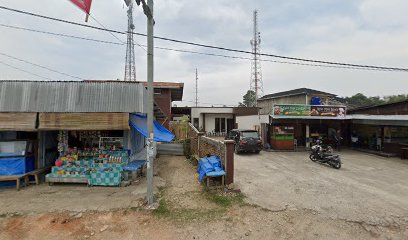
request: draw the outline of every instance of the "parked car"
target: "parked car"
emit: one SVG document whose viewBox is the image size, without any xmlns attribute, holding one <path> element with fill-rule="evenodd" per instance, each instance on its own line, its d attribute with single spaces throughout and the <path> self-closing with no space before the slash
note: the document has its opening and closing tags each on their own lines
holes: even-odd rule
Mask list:
<svg viewBox="0 0 408 240">
<path fill-rule="evenodd" d="M 235 153 L 240 154 L 238 153 L 245 152 L 253 152 L 258 153 L 262 150 L 263 146 L 262 141 L 259 136 L 258 132 L 256 130 L 240 129 L 234 129 L 229 132 L 225 138 L 227 140 L 234 140 L 235 142 Z"/>
</svg>

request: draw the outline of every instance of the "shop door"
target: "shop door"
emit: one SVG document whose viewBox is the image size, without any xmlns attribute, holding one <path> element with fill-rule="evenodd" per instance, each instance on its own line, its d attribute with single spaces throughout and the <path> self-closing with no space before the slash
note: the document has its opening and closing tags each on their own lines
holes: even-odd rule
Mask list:
<svg viewBox="0 0 408 240">
<path fill-rule="evenodd" d="M 225 118 L 220 118 L 221 127 L 221 131 L 223 134 L 226 130 L 226 123 Z"/>
<path fill-rule="evenodd" d="M 234 127 L 234 119 L 227 119 L 227 132 L 230 132 Z"/>
</svg>

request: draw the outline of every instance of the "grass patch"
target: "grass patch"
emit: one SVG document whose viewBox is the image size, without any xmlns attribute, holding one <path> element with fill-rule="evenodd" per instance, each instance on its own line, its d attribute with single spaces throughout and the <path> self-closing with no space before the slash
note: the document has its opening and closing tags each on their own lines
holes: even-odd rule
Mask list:
<svg viewBox="0 0 408 240">
<path fill-rule="evenodd" d="M 6 213 L 0 214 L 0 218 L 15 217 L 22 216 L 22 214 L 20 213 L 14 212 L 16 213 Z"/>
<path fill-rule="evenodd" d="M 158 208 L 153 210 L 153 212 L 156 216 L 161 217 L 167 217 L 171 215 L 171 212 L 169 208 L 168 209 L 168 205 L 164 198 L 162 198 L 159 202 L 159 206 Z"/>
<path fill-rule="evenodd" d="M 195 220 L 205 221 L 206 220 L 211 220 L 219 218 L 226 212 L 226 208 L 203 209 L 176 208 L 172 207 L 163 197 L 159 202 L 159 207 L 153 211 L 154 216 L 161 218 L 166 218 L 170 220 L 181 222 L 185 222 Z"/>
<path fill-rule="evenodd" d="M 223 208 L 228 208 L 234 205 L 244 206 L 245 204 L 244 200 L 245 196 L 241 193 L 235 193 L 211 192 L 207 192 L 206 195 L 207 199 L 212 202 Z"/>
</svg>

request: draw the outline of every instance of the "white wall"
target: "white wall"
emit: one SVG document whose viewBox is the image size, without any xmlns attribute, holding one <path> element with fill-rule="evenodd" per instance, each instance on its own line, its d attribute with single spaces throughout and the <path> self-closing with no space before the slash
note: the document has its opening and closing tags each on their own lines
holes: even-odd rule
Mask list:
<svg viewBox="0 0 408 240">
<path fill-rule="evenodd" d="M 257 125 L 257 129 L 260 129 L 260 123 L 269 123 L 269 116 L 267 115 L 259 115 L 261 116 L 255 115 L 250 115 L 248 116 L 236 116 L 236 123 L 238 124 L 238 128 L 243 129 L 251 129 L 255 130 L 255 129 Z"/>
<path fill-rule="evenodd" d="M 205 115 L 206 120 L 205 125 L 206 131 L 209 132 L 213 131 L 215 128 L 215 118 L 233 118 L 233 108 L 231 107 L 224 107 L 226 108 L 220 107 L 216 107 L 212 108 L 208 107 L 192 107 L 191 110 L 191 123 L 194 123 L 194 118 L 199 118 L 199 129 L 200 129 L 204 127 L 203 116 Z"/>
</svg>

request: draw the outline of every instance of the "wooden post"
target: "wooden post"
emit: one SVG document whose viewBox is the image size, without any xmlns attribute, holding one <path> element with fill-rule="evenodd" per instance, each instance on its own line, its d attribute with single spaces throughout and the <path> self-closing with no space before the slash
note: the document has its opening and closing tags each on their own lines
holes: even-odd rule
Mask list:
<svg viewBox="0 0 408 240">
<path fill-rule="evenodd" d="M 234 146 L 235 142 L 232 140 L 226 140 L 224 141 L 225 147 L 225 163 L 226 179 L 225 184 L 228 185 L 233 183 L 234 181 Z"/>
<path fill-rule="evenodd" d="M 197 135 L 197 154 L 200 159 L 201 155 L 201 146 L 200 141 L 201 143 L 201 137 L 205 135 L 205 133 L 203 132 L 199 132 Z"/>
</svg>

